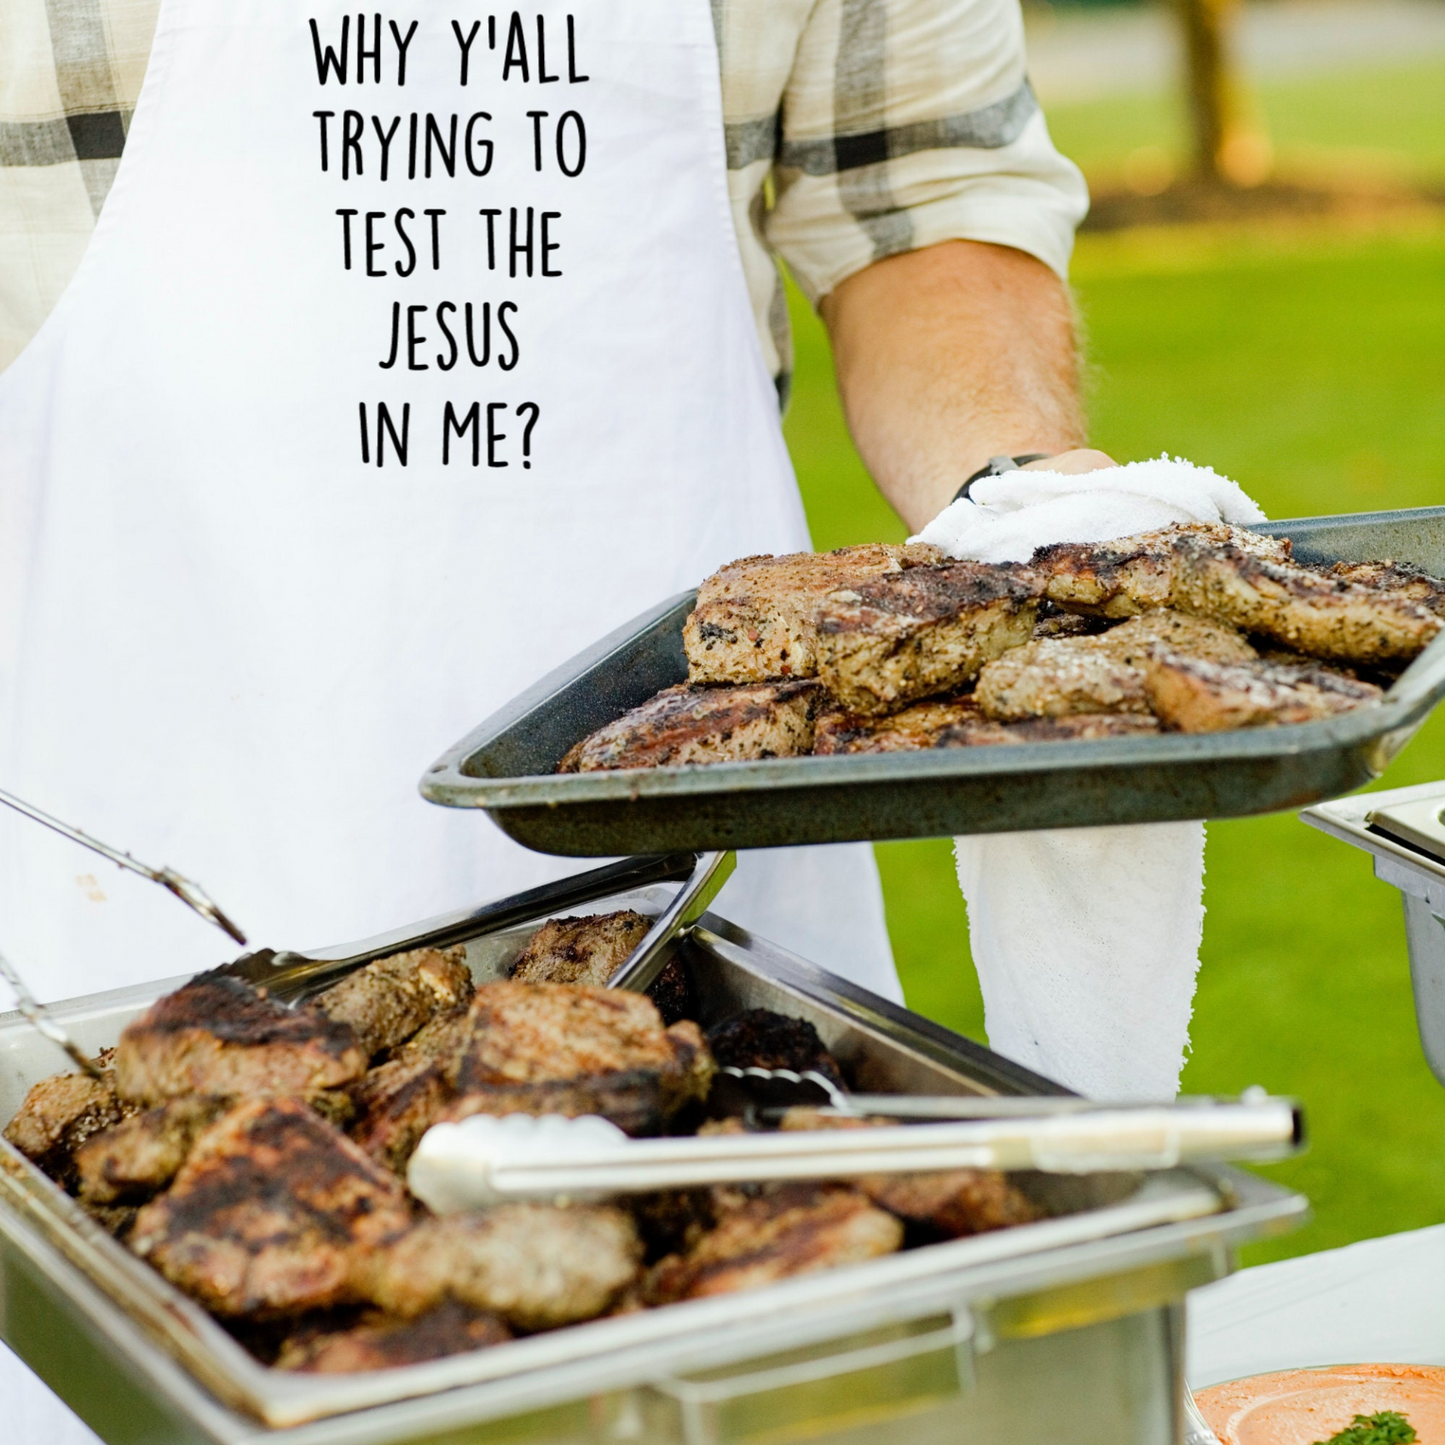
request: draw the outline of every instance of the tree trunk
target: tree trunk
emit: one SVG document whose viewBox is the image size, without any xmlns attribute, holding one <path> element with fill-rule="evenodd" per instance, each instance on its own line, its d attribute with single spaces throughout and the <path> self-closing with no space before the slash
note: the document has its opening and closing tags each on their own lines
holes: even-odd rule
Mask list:
<svg viewBox="0 0 1445 1445">
<path fill-rule="evenodd" d="M 1233 57 L 1233 30 L 1239 7 L 1238 0 L 1174 0 L 1184 32 L 1187 88 L 1193 135 L 1193 161 L 1196 177 L 1217 184 L 1253 185 L 1264 179 L 1270 164 L 1269 143 L 1244 106 Z"/>
</svg>

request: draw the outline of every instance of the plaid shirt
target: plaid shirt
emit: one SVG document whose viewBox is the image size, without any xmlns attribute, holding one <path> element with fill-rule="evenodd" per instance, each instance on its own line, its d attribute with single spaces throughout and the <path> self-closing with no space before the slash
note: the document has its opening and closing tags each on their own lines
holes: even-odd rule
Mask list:
<svg viewBox="0 0 1445 1445">
<path fill-rule="evenodd" d="M 874 260 L 951 238 L 986 240 L 1031 252 L 1063 275 L 1087 198 L 1079 172 L 1053 149 L 1026 77 L 1019 0 L 711 0 L 720 55 L 730 194 L 742 258 L 766 359 L 785 397 L 791 354 L 778 255 L 813 300 Z M 0 368 L 8 364 L 34 334 L 75 271 L 114 177 L 144 74 L 160 0 L 0 0 Z"/>
</svg>

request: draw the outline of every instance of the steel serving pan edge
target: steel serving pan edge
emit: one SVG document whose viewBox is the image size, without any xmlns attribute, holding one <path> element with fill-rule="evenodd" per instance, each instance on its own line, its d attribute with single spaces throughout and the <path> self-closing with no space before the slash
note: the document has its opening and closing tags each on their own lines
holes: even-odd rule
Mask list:
<svg viewBox="0 0 1445 1445">
<path fill-rule="evenodd" d="M 745 848 L 1246 815 L 1298 807 L 1351 791 L 1379 776 L 1445 692 L 1445 642 L 1437 643 L 1381 705 L 1322 722 L 1209 735 L 1182 735 L 868 755 L 779 759 L 707 766 L 557 775 L 559 758 L 580 738 L 687 675 L 680 630 L 696 595 L 691 591 L 661 604 L 566 663 L 484 722 L 429 769 L 419 785 L 425 798 L 442 806 L 482 808 L 503 831 L 532 850 L 562 855 L 595 856 L 691 849 Z M 1445 507 L 1292 520 L 1257 529 L 1292 539 L 1302 561 L 1393 559 L 1445 576 Z"/>
<path fill-rule="evenodd" d="M 265 1370 L 201 1310 L 115 1242 L 14 1150 L 0 1140 L 0 1333 L 66 1398 L 79 1405 L 98 1371 L 118 1371 L 139 1404 L 171 1422 L 159 1436 L 148 1427 L 133 1438 L 243 1442 L 284 1432 L 297 1445 L 379 1445 L 648 1382 L 918 1319 L 969 1298 L 1010 1296 L 1205 1255 L 1219 1262 L 1233 1242 L 1291 1224 L 1304 1210 L 1303 1199 L 1234 1170 L 1173 1170 L 1139 1183 L 1135 1176 L 1098 1176 L 1092 1181 L 1037 1181 L 1040 1189 L 1080 1189 L 1065 1214 L 1020 1229 L 948 1243 L 739 1295 L 579 1326 L 473 1354 L 361 1377 L 301 1377 Z M 710 914 L 684 949 L 705 1016 L 766 1003 L 812 1019 L 859 1081 L 905 1091 L 1059 1092 L 1057 1087 L 971 1043 L 840 980 Z M 170 985 L 163 983 L 59 1004 L 56 1011 L 87 1046 L 96 1048 Z M 0 1108 L 12 1109 L 24 1085 L 54 1066 L 18 1015 L 0 1016 Z M 479 976 L 494 974 L 522 947 L 530 928 L 474 941 L 468 959 Z M 664 887 L 611 900 L 655 915 L 667 902 Z M 57 1363 L 44 1357 L 60 1319 L 70 1321 L 69 1355 Z M 47 1325 L 26 1331 L 21 1275 Z"/>
</svg>

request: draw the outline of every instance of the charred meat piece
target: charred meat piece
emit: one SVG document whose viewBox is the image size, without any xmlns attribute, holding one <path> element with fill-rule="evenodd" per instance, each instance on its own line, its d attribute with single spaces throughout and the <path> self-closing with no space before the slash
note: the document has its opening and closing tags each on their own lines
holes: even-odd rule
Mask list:
<svg viewBox="0 0 1445 1445">
<path fill-rule="evenodd" d="M 527 985 L 508 981 L 480 986 L 470 1010 L 469 1037 L 458 1059 L 455 1076 L 458 1098 L 442 1115 L 450 1121 L 478 1113 L 601 1114 L 632 1134 L 654 1133 L 686 1102 L 705 1099 L 715 1067 L 697 1024 L 686 1020 L 665 1029 L 655 1006 L 644 995 L 572 985 Z"/>
<path fill-rule="evenodd" d="M 1160 731 L 1158 720 L 1153 716 L 1113 713 L 1095 713 L 1052 718 L 1039 718 L 1013 723 L 984 722 L 968 730 L 965 742 L 969 746 L 1011 745 L 1029 743 L 1103 740 L 1117 738 L 1155 735 Z"/>
<path fill-rule="evenodd" d="M 1042 582 L 1026 568 L 959 562 L 909 569 L 898 575 L 872 579 L 831 593 L 816 610 L 819 679 L 846 710 L 869 715 L 889 712 L 915 700 L 956 689 L 976 676 L 985 662 L 1031 639 Z"/>
<path fill-rule="evenodd" d="M 510 974 L 515 981 L 534 983 L 576 983 L 603 988 L 646 936 L 653 920 L 630 909 L 607 914 L 548 920 L 529 942 Z M 687 1016 L 692 996 L 685 972 L 677 959 L 671 959 L 648 991 L 665 1023 L 671 1024 Z"/>
<path fill-rule="evenodd" d="M 985 715 L 1000 722 L 1093 713 L 1148 713 L 1142 666 L 1153 649 L 1160 647 L 1225 663 L 1254 659 L 1256 651 L 1233 629 L 1168 609 L 1156 609 L 1139 615 L 1098 636 L 1035 641 L 1011 651 L 984 667 L 974 694 Z"/>
<path fill-rule="evenodd" d="M 1211 732 L 1323 719 L 1376 701 L 1383 695 L 1378 687 L 1324 667 L 1288 667 L 1262 661 L 1229 665 L 1163 652 L 1150 659 L 1145 677 L 1152 710 L 1170 728 L 1185 732 Z"/>
<path fill-rule="evenodd" d="M 1059 610 L 1055 604 L 1046 601 L 1041 607 L 1034 627 L 1033 640 L 1040 640 L 1099 635 L 1111 625 L 1112 620 Z"/>
<path fill-rule="evenodd" d="M 141 1112 L 88 1139 L 74 1154 L 81 1196 L 87 1204 L 104 1205 L 141 1203 L 168 1186 L 182 1167 L 200 1133 L 217 1119 L 226 1106 L 220 1101 L 203 1097 L 175 1099 Z"/>
<path fill-rule="evenodd" d="M 1119 659 L 1105 644 L 1111 633 L 1102 636 L 1036 641 L 1015 649 L 987 665 L 980 676 L 975 695 L 979 708 L 990 720 L 1016 723 L 1030 718 L 1105 713 L 1149 713 L 1142 670 Z"/>
<path fill-rule="evenodd" d="M 139 1206 L 131 1205 L 103 1205 L 93 1204 L 83 1199 L 81 1203 L 86 1213 L 111 1235 L 122 1243 L 126 1242 L 139 1210 Z"/>
<path fill-rule="evenodd" d="M 448 949 L 422 948 L 375 960 L 318 995 L 308 1006 L 330 1019 L 349 1026 L 369 1057 L 398 1046 L 433 1018 L 468 1002 L 474 989 L 463 946 Z"/>
<path fill-rule="evenodd" d="M 800 1073 L 813 1070 L 841 1088 L 846 1084 L 836 1061 L 823 1044 L 814 1025 L 805 1020 L 758 1008 L 733 1015 L 708 1031 L 707 1042 L 717 1067 L 785 1069 Z"/>
<path fill-rule="evenodd" d="M 943 553 L 928 545 L 898 546 L 869 544 L 828 553 L 749 557 L 733 563 L 708 578 L 699 589 L 696 607 L 685 623 L 683 638 L 689 665 L 689 680 L 695 684 L 741 683 L 814 676 L 817 670 L 814 606 L 826 594 L 870 577 L 897 574 L 909 566 L 943 561 Z"/>
<path fill-rule="evenodd" d="M 410 1320 L 377 1314 L 366 1318 L 352 1328 L 328 1332 L 303 1331 L 283 1342 L 275 1368 L 306 1373 L 347 1373 L 394 1368 L 485 1348 L 511 1340 L 513 1334 L 498 1316 L 449 1300 Z"/>
<path fill-rule="evenodd" d="M 819 719 L 815 741 L 815 753 L 819 755 L 911 751 L 967 745 L 967 731 L 984 720 L 975 697 L 970 696 L 919 703 L 885 717 L 873 717 L 839 711 L 830 712 Z"/>
<path fill-rule="evenodd" d="M 389 1313 L 406 1317 L 420 1316 L 449 1297 L 475 1309 L 496 1313 L 517 1328 L 537 1331 L 601 1315 L 638 1274 L 642 1250 L 633 1219 L 623 1210 L 608 1206 L 560 1206 L 524 1203 L 422 1221 L 408 1235 L 369 1258 L 363 1276 L 366 1295 Z"/>
<path fill-rule="evenodd" d="M 623 911 L 577 918 L 550 919 L 534 935 L 514 966 L 511 977 L 517 982 L 582 984 L 602 988 L 650 931 L 651 920 L 636 911 Z"/>
<path fill-rule="evenodd" d="M 442 1064 L 449 1076 L 454 1074 L 456 1060 L 469 1034 L 469 1006 L 461 1006 L 436 1017 L 390 1054 L 388 1061 L 405 1061 L 409 1062 L 434 1061 Z"/>
<path fill-rule="evenodd" d="M 1359 563 L 1338 562 L 1323 571 L 1326 576 L 1375 591 L 1395 594 L 1420 604 L 1438 616 L 1445 616 L 1445 582 L 1419 569 L 1388 560 Z"/>
<path fill-rule="evenodd" d="M 1223 524 L 1182 524 L 1101 543 L 1062 543 L 1039 548 L 1029 565 L 1045 575 L 1048 600 L 1068 610 L 1108 617 L 1127 617 L 1151 609 L 1179 605 L 1174 599 L 1175 545 L 1182 539 L 1192 539 L 1205 547 L 1234 546 L 1247 554 L 1284 563 L 1290 556 L 1290 541 L 1271 538 Z"/>
<path fill-rule="evenodd" d="M 42 1079 L 30 1088 L 21 1105 L 4 1130 L 4 1138 L 65 1189 L 73 1190 L 79 1181 L 74 1154 L 89 1138 L 118 1124 L 136 1109 L 118 1097 L 107 1069 L 107 1077 L 99 1081 L 83 1073 L 59 1074 Z"/>
<path fill-rule="evenodd" d="M 437 1060 L 399 1058 L 375 1067 L 348 1088 L 356 1113 L 347 1132 L 371 1157 L 397 1173 L 402 1174 L 420 1138 L 454 1098 L 455 1092 L 444 1063 Z"/>
<path fill-rule="evenodd" d="M 898 1219 L 874 1206 L 858 1189 L 825 1185 L 787 1184 L 752 1197 L 736 1195 L 736 1204 L 689 1251 L 664 1258 L 650 1270 L 638 1290 L 642 1304 L 657 1305 L 757 1288 L 790 1277 L 861 1262 L 896 1252 L 903 1243 L 904 1230 Z"/>
<path fill-rule="evenodd" d="M 1127 713 L 1102 713 L 1040 718 L 1008 723 L 986 719 L 974 696 L 949 700 L 919 704 L 884 718 L 868 718 L 850 714 L 832 714 L 819 734 L 818 753 L 880 753 L 943 748 L 1104 739 L 1158 733 L 1158 721 L 1150 715 Z"/>
<path fill-rule="evenodd" d="M 1191 537 L 1175 545 L 1174 604 L 1181 609 L 1261 635 L 1314 657 L 1367 665 L 1414 657 L 1433 639 L 1443 625 L 1440 617 L 1401 591 L 1376 589 L 1289 563 L 1270 562 L 1236 546 L 1206 546 Z"/>
<path fill-rule="evenodd" d="M 247 1097 L 258 1095 L 308 1095 L 352 1081 L 366 1071 L 367 1055 L 350 1026 L 310 1009 L 291 1009 L 235 977 L 214 971 L 202 974 L 174 992 L 161 998 L 122 1032 L 116 1055 L 117 1090 L 122 1097 L 151 1103 L 178 1096 Z"/>
<path fill-rule="evenodd" d="M 236 1105 L 199 1138 L 171 1188 L 140 1210 L 129 1239 L 130 1247 L 176 1285 L 219 1316 L 267 1318 L 354 1301 L 352 1279 L 360 1263 L 411 1227 L 413 1210 L 398 1180 L 297 1099 L 261 1099 Z"/>
<path fill-rule="evenodd" d="M 932 1238 L 953 1238 L 1007 1228 L 1041 1219 L 1042 1211 L 1000 1171 L 983 1169 L 959 1169 L 939 1172 L 880 1174 L 850 1180 L 849 1184 L 865 1193 L 873 1202 Z M 779 1128 L 785 1131 L 868 1128 L 897 1122 L 889 1119 L 861 1119 L 822 1114 L 811 1108 L 793 1108 L 784 1115 Z"/>
<path fill-rule="evenodd" d="M 815 716 L 822 696 L 821 688 L 810 680 L 707 688 L 679 685 L 664 690 L 645 703 L 583 739 L 564 756 L 557 771 L 572 772 L 721 763 L 806 754 L 812 749 Z"/>
</svg>

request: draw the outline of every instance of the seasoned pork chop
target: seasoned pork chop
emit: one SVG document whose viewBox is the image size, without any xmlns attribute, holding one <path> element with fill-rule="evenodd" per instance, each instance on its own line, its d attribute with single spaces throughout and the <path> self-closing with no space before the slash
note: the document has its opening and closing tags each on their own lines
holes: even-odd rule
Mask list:
<svg viewBox="0 0 1445 1445">
<path fill-rule="evenodd" d="M 1174 599 L 1175 547 L 1182 538 L 1196 539 L 1204 547 L 1231 545 L 1250 555 L 1281 562 L 1289 560 L 1290 543 L 1222 524 L 1182 524 L 1101 543 L 1061 543 L 1037 549 L 1029 565 L 1047 577 L 1046 594 L 1050 601 L 1069 610 L 1109 617 L 1128 617 L 1149 609 L 1180 605 Z"/>
<path fill-rule="evenodd" d="M 188 1157 L 196 1139 L 225 1110 L 223 1101 L 202 1097 L 174 1099 L 133 1116 L 88 1139 L 75 1153 L 80 1195 L 88 1204 L 107 1205 L 143 1202 L 170 1184 Z"/>
<path fill-rule="evenodd" d="M 788 1184 L 770 1188 L 754 1197 L 733 1193 L 736 1206 L 721 1213 L 718 1223 L 685 1253 L 666 1257 L 650 1269 L 639 1290 L 642 1304 L 657 1305 L 753 1289 L 790 1277 L 869 1260 L 896 1252 L 903 1244 L 903 1227 L 895 1217 L 875 1207 L 861 1191 L 846 1187 L 806 1184 Z M 722 1191 L 714 1191 L 720 1200 L 727 1197 Z"/>
<path fill-rule="evenodd" d="M 944 748 L 1105 739 L 1157 733 L 1159 723 L 1151 716 L 1129 713 L 1102 713 L 1040 718 L 1010 723 L 991 721 L 985 717 L 974 697 L 919 704 L 885 718 L 870 718 L 849 714 L 832 714 L 819 729 L 817 753 L 879 753 Z"/>
<path fill-rule="evenodd" d="M 1358 563 L 1337 562 L 1324 571 L 1326 576 L 1376 591 L 1392 593 L 1418 603 L 1438 616 L 1445 616 L 1445 582 L 1419 569 L 1387 559 L 1382 561 Z"/>
<path fill-rule="evenodd" d="M 372 1158 L 401 1174 L 421 1137 L 456 1095 L 446 1062 L 424 1058 L 397 1058 L 375 1067 L 348 1087 L 356 1112 L 347 1132 Z"/>
<path fill-rule="evenodd" d="M 122 1031 L 116 1055 L 117 1090 L 122 1097 L 151 1103 L 178 1096 L 246 1097 L 265 1094 L 306 1096 L 351 1081 L 365 1072 L 367 1055 L 350 1026 L 311 1009 L 291 1009 L 233 976 L 216 971 L 202 974 L 157 1002 Z"/>
<path fill-rule="evenodd" d="M 651 928 L 651 920 L 636 911 L 626 910 L 579 918 L 549 919 L 532 938 L 515 965 L 511 976 L 515 981 L 533 983 L 574 983 L 602 987 L 641 942 Z"/>
<path fill-rule="evenodd" d="M 332 1126 L 296 1099 L 262 1098 L 238 1104 L 200 1136 L 170 1189 L 140 1210 L 129 1238 L 130 1247 L 171 1281 L 219 1316 L 267 1318 L 354 1301 L 353 1276 L 361 1263 L 412 1226 L 412 1208 L 399 1181 Z"/>
<path fill-rule="evenodd" d="M 421 948 L 379 959 L 354 972 L 313 999 L 309 1007 L 351 1028 L 369 1057 L 396 1047 L 436 1016 L 468 1002 L 474 989 L 463 946 L 447 949 Z"/>
<path fill-rule="evenodd" d="M 1141 614 L 1100 635 L 1035 641 L 1012 650 L 984 667 L 974 695 L 984 714 L 1000 722 L 1095 713 L 1149 713 L 1142 667 L 1154 648 L 1163 646 L 1185 654 L 1223 662 L 1248 661 L 1257 654 L 1236 630 L 1167 609 L 1156 609 Z"/>
<path fill-rule="evenodd" d="M 1154 713 L 1170 728 L 1185 732 L 1208 732 L 1309 721 L 1333 716 L 1379 700 L 1381 689 L 1324 667 L 1288 667 L 1262 661 L 1227 665 L 1161 651 L 1148 661 L 1145 683 Z"/>
<path fill-rule="evenodd" d="M 442 1116 L 450 1121 L 478 1113 L 602 1114 L 630 1133 L 654 1133 L 686 1102 L 705 1098 L 715 1067 L 697 1025 L 687 1020 L 664 1029 L 656 1007 L 643 995 L 574 985 L 532 985 L 508 981 L 479 986 L 470 1011 L 469 1036 L 457 1063 L 455 1080 L 458 1097 Z"/>
<path fill-rule="evenodd" d="M 793 681 L 722 687 L 673 686 L 577 743 L 560 762 L 558 772 L 693 765 L 808 754 L 813 744 L 814 720 L 823 691 L 812 681 Z"/>
<path fill-rule="evenodd" d="M 637 1275 L 642 1252 L 634 1221 L 624 1210 L 608 1206 L 559 1206 L 518 1202 L 479 1212 L 424 1220 L 403 1238 L 370 1257 L 362 1276 L 366 1295 L 390 1314 L 414 1318 L 448 1299 L 497 1314 L 524 1331 L 550 1328 L 598 1316 Z"/>
<path fill-rule="evenodd" d="M 1042 1212 L 1003 1172 L 985 1169 L 960 1169 L 936 1172 L 885 1174 L 862 1177 L 848 1181 L 881 1208 L 931 1235 L 952 1238 L 1012 1227 L 1042 1218 Z M 785 1131 L 808 1131 L 818 1129 L 855 1129 L 892 1124 L 895 1120 L 850 1118 L 823 1114 L 811 1108 L 793 1108 L 784 1115 L 779 1128 Z"/>
<path fill-rule="evenodd" d="M 907 567 L 943 560 L 943 554 L 933 547 L 868 544 L 828 553 L 749 557 L 733 563 L 707 579 L 699 589 L 696 607 L 684 626 L 684 645 L 689 664 L 689 680 L 695 684 L 741 683 L 814 676 L 817 670 L 816 639 L 813 612 L 818 601 L 830 592 L 874 576 L 897 574 Z"/>
<path fill-rule="evenodd" d="M 511 1340 L 513 1334 L 497 1315 L 448 1300 L 411 1320 L 377 1314 L 348 1329 L 321 1333 L 304 1331 L 285 1341 L 276 1362 L 277 1369 L 310 1373 L 348 1373 L 394 1368 L 485 1348 Z"/>
<path fill-rule="evenodd" d="M 985 662 L 1032 637 L 1041 580 L 1025 568 L 959 562 L 910 569 L 898 575 L 876 578 L 832 593 L 818 605 L 818 675 L 829 692 L 846 710 L 869 715 L 889 712 L 920 698 L 953 690 L 975 677 Z"/>
<path fill-rule="evenodd" d="M 1386 663 L 1415 656 L 1434 638 L 1443 624 L 1440 617 L 1402 591 L 1374 588 L 1292 564 L 1268 561 L 1234 545 L 1207 546 L 1195 538 L 1182 539 L 1175 547 L 1174 600 L 1179 609 L 1257 633 L 1311 656 L 1351 663 Z"/>
<path fill-rule="evenodd" d="M 118 1097 L 109 1068 L 101 1081 L 81 1073 L 59 1074 L 42 1079 L 29 1089 L 21 1105 L 4 1130 L 4 1138 L 64 1188 L 73 1189 L 78 1181 L 75 1153 L 88 1139 L 118 1124 L 136 1110 L 135 1106 Z M 109 1057 L 104 1057 L 101 1064 L 110 1063 Z"/>
</svg>

